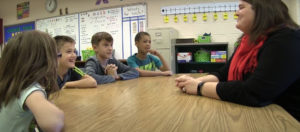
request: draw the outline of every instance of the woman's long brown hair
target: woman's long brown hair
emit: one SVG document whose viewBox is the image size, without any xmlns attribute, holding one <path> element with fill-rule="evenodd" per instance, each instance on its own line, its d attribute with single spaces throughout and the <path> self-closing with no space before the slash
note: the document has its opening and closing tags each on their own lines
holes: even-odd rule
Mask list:
<svg viewBox="0 0 300 132">
<path fill-rule="evenodd" d="M 15 98 L 19 98 L 21 91 L 25 89 L 31 85 L 36 82 L 45 88 L 47 94 L 51 94 L 59 89 L 57 83 L 57 75 L 56 71 L 57 65 L 57 50 L 55 42 L 53 38 L 47 34 L 39 31 L 27 31 L 16 36 L 10 39 L 7 44 L 2 53 L 2 57 L 0 61 L 0 108 L 8 104 L 11 100 Z"/>
<path fill-rule="evenodd" d="M 253 23 L 250 34 L 250 40 L 251 42 L 255 42 L 261 35 L 266 35 L 271 30 L 275 30 L 281 27 L 282 26 L 286 26 L 292 29 L 299 29 L 299 27 L 292 19 L 289 14 L 288 7 L 280 0 L 242 0 L 252 5 L 252 9 L 254 10 L 255 14 L 254 22 Z"/>
</svg>

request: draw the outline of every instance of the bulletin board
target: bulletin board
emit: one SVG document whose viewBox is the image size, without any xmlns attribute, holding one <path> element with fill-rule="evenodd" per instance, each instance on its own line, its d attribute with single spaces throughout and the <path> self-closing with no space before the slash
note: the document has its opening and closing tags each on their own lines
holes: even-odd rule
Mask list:
<svg viewBox="0 0 300 132">
<path fill-rule="evenodd" d="M 133 54 L 137 52 L 135 45 L 134 40 L 135 35 L 140 31 L 145 31 L 147 26 L 147 20 L 146 13 L 147 9 L 146 4 L 138 4 L 126 6 L 111 8 L 102 9 L 90 11 L 69 15 L 50 18 L 38 20 L 36 22 L 36 29 L 47 32 L 53 36 L 60 35 L 67 35 L 73 38 L 76 42 L 76 48 L 80 51 L 78 55 L 82 55 L 82 50 L 86 50 L 92 48 L 91 42 L 91 38 L 94 33 L 99 32 L 107 32 L 111 34 L 114 40 L 113 43 L 113 47 L 115 51 L 115 58 L 120 59 L 126 59 Z"/>
<path fill-rule="evenodd" d="M 35 22 L 28 22 L 30 23 L 16 24 L 18 25 L 5 26 L 4 29 L 4 41 L 5 43 L 12 37 L 22 32 L 26 31 L 35 30 Z"/>
</svg>

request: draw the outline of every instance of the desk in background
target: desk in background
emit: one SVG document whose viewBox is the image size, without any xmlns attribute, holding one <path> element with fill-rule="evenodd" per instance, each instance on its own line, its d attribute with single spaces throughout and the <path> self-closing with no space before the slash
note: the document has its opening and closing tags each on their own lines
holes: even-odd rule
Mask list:
<svg viewBox="0 0 300 132">
<path fill-rule="evenodd" d="M 86 61 L 76 61 L 75 64 L 76 67 L 80 68 L 84 68 Z"/>
<path fill-rule="evenodd" d="M 260 108 L 249 107 L 222 101 L 203 97 L 184 94 L 175 87 L 175 81 L 176 75 L 169 77 L 143 77 L 136 79 L 124 81 L 118 81 L 110 84 L 98 85 L 98 88 L 90 89 L 63 89 L 54 102 L 65 112 L 65 132 L 98 132 L 103 131 L 112 132 L 116 131 L 125 132 L 152 132 L 156 131 L 167 132 L 175 131 L 186 132 L 203 132 L 207 131 L 216 132 L 246 132 L 250 131 L 255 132 L 259 131 L 266 132 L 275 132 L 296 131 L 300 131 L 300 123 L 279 106 L 274 104 Z"/>
</svg>

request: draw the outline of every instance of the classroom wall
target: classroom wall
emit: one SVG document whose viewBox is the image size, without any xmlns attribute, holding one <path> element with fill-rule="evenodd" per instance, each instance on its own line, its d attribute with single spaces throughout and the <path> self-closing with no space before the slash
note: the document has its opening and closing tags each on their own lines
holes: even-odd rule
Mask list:
<svg viewBox="0 0 300 132">
<path fill-rule="evenodd" d="M 296 10 L 298 21 L 299 26 L 300 24 L 300 0 L 298 0 L 296 6 Z"/>
<path fill-rule="evenodd" d="M 170 23 L 163 23 L 163 17 L 160 13 L 160 8 L 166 6 L 178 5 L 191 4 L 201 3 L 218 2 L 235 2 L 238 0 L 109 0 L 109 4 L 103 4 L 103 0 L 100 5 L 95 5 L 96 0 L 58 0 L 58 6 L 55 12 L 49 14 L 45 9 L 45 0 L 1 0 L 0 3 L 0 18 L 3 18 L 4 25 L 10 25 L 32 21 L 39 19 L 50 17 L 59 16 L 59 9 L 63 9 L 63 14 L 65 14 L 64 9 L 68 7 L 69 14 L 81 12 L 90 10 L 94 10 L 104 8 L 115 7 L 123 5 L 128 5 L 138 3 L 147 3 L 148 9 L 148 29 L 152 28 L 171 27 L 177 29 L 179 32 L 179 38 L 195 38 L 200 35 L 206 32 L 208 33 L 212 33 L 212 42 L 229 42 L 229 54 L 231 54 L 233 50 L 233 45 L 237 38 L 240 36 L 241 32 L 235 28 L 236 20 L 233 19 L 233 13 L 229 13 L 229 20 L 223 20 L 221 17 L 221 12 L 219 15 L 220 18 L 215 22 L 212 18 L 212 14 L 208 14 L 208 21 L 205 22 L 201 20 L 202 14 L 198 14 L 198 21 L 194 22 L 191 19 L 192 15 L 188 15 L 190 21 L 186 22 L 183 22 L 183 15 L 178 15 L 179 19 L 178 23 L 174 23 L 173 16 L 169 16 L 170 18 Z M 17 21 L 16 14 L 16 4 L 24 2 L 26 1 L 30 1 L 30 14 L 29 18 L 25 18 Z M 287 4 L 290 9 L 291 16 L 299 23 L 300 21 L 299 6 L 300 8 L 299 2 L 300 0 L 282 0 Z"/>
<path fill-rule="evenodd" d="M 300 0 L 283 0 L 283 3 L 284 1 L 287 5 L 289 9 L 291 17 L 299 24 L 300 24 Z"/>
</svg>

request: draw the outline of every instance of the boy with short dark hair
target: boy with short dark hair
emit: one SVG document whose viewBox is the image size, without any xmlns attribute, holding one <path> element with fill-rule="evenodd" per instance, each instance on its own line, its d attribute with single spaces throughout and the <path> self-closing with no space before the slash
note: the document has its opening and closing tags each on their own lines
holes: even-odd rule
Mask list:
<svg viewBox="0 0 300 132">
<path fill-rule="evenodd" d="M 151 38 L 149 33 L 145 32 L 140 32 L 136 35 L 135 40 L 135 44 L 138 49 L 138 53 L 135 54 L 131 56 L 127 59 L 127 62 L 129 66 L 134 68 L 139 71 L 140 76 L 168 76 L 172 75 L 172 74 L 166 62 L 161 54 L 155 50 L 151 49 Z M 159 71 L 156 70 L 158 69 Z"/>
<path fill-rule="evenodd" d="M 86 73 L 92 76 L 97 82 L 97 84 L 102 84 L 109 83 L 113 82 L 117 80 L 128 80 L 130 79 L 137 78 L 139 75 L 138 71 L 122 63 L 114 58 L 112 58 L 113 48 L 113 39 L 111 35 L 109 33 L 105 32 L 98 32 L 93 35 L 91 40 L 92 46 L 96 54 L 95 56 L 90 57 L 87 61 L 85 65 Z"/>
</svg>

